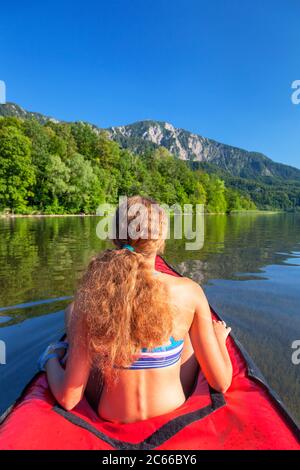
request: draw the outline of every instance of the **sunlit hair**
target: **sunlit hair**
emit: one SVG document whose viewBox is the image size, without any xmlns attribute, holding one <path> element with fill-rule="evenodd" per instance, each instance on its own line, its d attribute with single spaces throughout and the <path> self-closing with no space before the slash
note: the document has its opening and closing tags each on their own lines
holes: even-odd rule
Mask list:
<svg viewBox="0 0 300 470">
<path fill-rule="evenodd" d="M 147 259 L 163 250 L 166 233 L 166 216 L 162 208 L 153 200 L 138 196 L 128 198 L 125 204 L 119 206 L 116 212 L 116 230 L 114 242 L 116 249 L 104 251 L 92 259 L 82 279 L 75 297 L 73 313 L 70 325 L 70 339 L 76 348 L 76 341 L 82 339 L 87 346 L 91 363 L 100 368 L 106 380 L 116 379 L 120 368 L 130 366 L 142 348 L 152 348 L 167 342 L 172 332 L 173 316 L 166 289 L 163 283 L 153 275 L 153 269 Z M 140 235 L 133 238 L 129 235 L 131 222 L 136 222 L 135 227 Z M 141 217 L 135 211 L 141 203 L 145 209 Z M 126 244 L 134 246 L 134 252 L 122 247 Z"/>
</svg>

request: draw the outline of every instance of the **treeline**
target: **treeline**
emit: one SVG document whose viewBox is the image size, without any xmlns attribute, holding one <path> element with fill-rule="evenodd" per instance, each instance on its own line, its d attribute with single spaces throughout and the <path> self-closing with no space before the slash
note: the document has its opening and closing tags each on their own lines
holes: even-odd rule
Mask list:
<svg viewBox="0 0 300 470">
<path fill-rule="evenodd" d="M 195 170 L 200 168 L 204 171 L 210 174 L 214 174 L 225 181 L 226 186 L 232 189 L 238 190 L 240 194 L 242 194 L 252 199 L 258 209 L 269 210 L 280 210 L 289 211 L 300 210 L 300 181 L 290 179 L 285 180 L 272 176 L 258 176 L 254 179 L 254 178 L 233 176 L 223 170 L 215 165 L 210 163 L 206 163 L 192 162 L 191 167 Z"/>
<path fill-rule="evenodd" d="M 192 171 L 186 163 L 175 158 L 164 148 L 146 150 L 142 155 L 136 155 L 109 139 L 104 131 L 95 130 L 92 126 L 82 123 L 56 123 L 50 121 L 43 125 L 35 120 L 23 120 L 12 117 L 0 118 L 0 211 L 27 214 L 35 213 L 54 214 L 65 214 L 94 213 L 101 202 L 118 203 L 118 196 L 139 194 L 152 197 L 161 202 L 171 205 L 177 203 L 204 204 L 208 212 L 222 213 L 237 210 L 255 209 L 255 205 L 249 196 L 241 194 L 239 190 L 226 187 L 224 181 L 218 176 L 206 173 L 202 170 Z"/>
<path fill-rule="evenodd" d="M 300 211 L 300 183 L 297 181 L 281 181 L 276 178 L 265 177 L 258 180 L 237 178 L 226 178 L 226 183 L 232 188 L 234 188 L 246 195 L 251 195 L 251 198 L 259 209 L 269 210 L 276 209 L 287 211 Z"/>
</svg>

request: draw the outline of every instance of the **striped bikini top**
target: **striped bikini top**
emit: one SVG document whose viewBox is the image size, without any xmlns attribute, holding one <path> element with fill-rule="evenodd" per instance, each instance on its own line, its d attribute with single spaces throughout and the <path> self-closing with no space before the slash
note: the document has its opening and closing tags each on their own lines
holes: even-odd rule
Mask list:
<svg viewBox="0 0 300 470">
<path fill-rule="evenodd" d="M 170 366 L 174 364 L 179 361 L 183 348 L 184 340 L 179 340 L 177 341 L 171 336 L 169 345 L 159 347 L 149 350 L 147 348 L 143 348 L 138 358 L 128 369 L 135 370 L 141 369 L 162 368 Z"/>
</svg>

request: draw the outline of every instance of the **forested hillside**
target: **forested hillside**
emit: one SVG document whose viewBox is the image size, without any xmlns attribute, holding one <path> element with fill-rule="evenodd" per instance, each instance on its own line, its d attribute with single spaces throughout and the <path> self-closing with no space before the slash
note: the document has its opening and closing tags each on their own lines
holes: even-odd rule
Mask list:
<svg viewBox="0 0 300 470">
<path fill-rule="evenodd" d="M 229 212 L 235 210 L 254 209 L 255 205 L 249 196 L 242 195 L 239 191 L 226 187 L 223 179 L 215 175 L 210 175 L 201 169 L 194 171 L 188 167 L 187 163 L 177 159 L 164 148 L 147 149 L 142 154 L 138 155 L 127 149 L 121 148 L 119 144 L 109 139 L 108 134 L 85 123 L 64 123 L 52 121 L 40 122 L 33 117 L 25 119 L 14 117 L 1 117 L 0 122 L 0 212 L 5 213 L 24 213 L 64 214 L 95 213 L 97 206 L 102 202 L 116 203 L 119 196 L 138 194 L 150 196 L 161 202 L 171 205 L 175 203 L 204 203 L 208 212 Z"/>
</svg>

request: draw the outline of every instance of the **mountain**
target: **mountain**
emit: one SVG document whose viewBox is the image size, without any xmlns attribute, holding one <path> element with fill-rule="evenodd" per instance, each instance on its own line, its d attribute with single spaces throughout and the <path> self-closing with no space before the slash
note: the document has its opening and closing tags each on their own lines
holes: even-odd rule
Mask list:
<svg viewBox="0 0 300 470">
<path fill-rule="evenodd" d="M 6 104 L 0 104 L 0 117 L 9 117 L 7 116 L 15 117 L 23 119 L 32 119 L 32 118 L 36 119 L 39 123 L 44 124 L 48 122 L 49 121 L 55 122 L 59 122 L 59 121 L 55 119 L 36 112 L 31 112 L 26 110 L 20 106 L 14 103 L 7 102 Z"/>
<path fill-rule="evenodd" d="M 270 177 L 281 180 L 300 180 L 300 170 L 290 166 L 274 162 L 269 158 L 261 153 L 248 151 L 212 140 L 190 132 L 184 129 L 176 128 L 172 125 L 166 122 L 152 121 L 150 120 L 137 122 L 126 126 L 112 127 L 108 130 L 112 139 L 120 143 L 123 147 L 127 147 L 136 152 L 141 152 L 150 147 L 151 148 L 162 146 L 168 149 L 171 153 L 184 160 L 189 160 L 196 167 L 200 166 L 208 169 L 217 167 L 224 173 L 230 174 L 231 176 L 252 179 L 260 178 L 267 179 Z"/>
<path fill-rule="evenodd" d="M 211 139 L 195 134 L 183 129 L 177 128 L 166 122 L 148 120 L 138 122 L 124 126 L 113 127 L 106 129 L 111 139 L 119 143 L 122 147 L 127 148 L 137 153 L 141 153 L 150 148 L 165 147 L 173 154 L 180 159 L 189 161 L 194 168 L 203 168 L 209 172 L 218 173 L 227 180 L 233 178 L 261 181 L 269 183 L 274 182 L 295 181 L 300 183 L 300 170 L 288 165 L 277 163 L 261 153 L 249 151 L 221 143 Z M 48 121 L 59 122 L 55 119 L 36 112 L 30 112 L 13 103 L 0 104 L 0 116 L 13 116 L 25 119 L 36 118 L 42 125 Z M 91 126 L 96 130 L 102 130 L 95 126 Z"/>
</svg>

